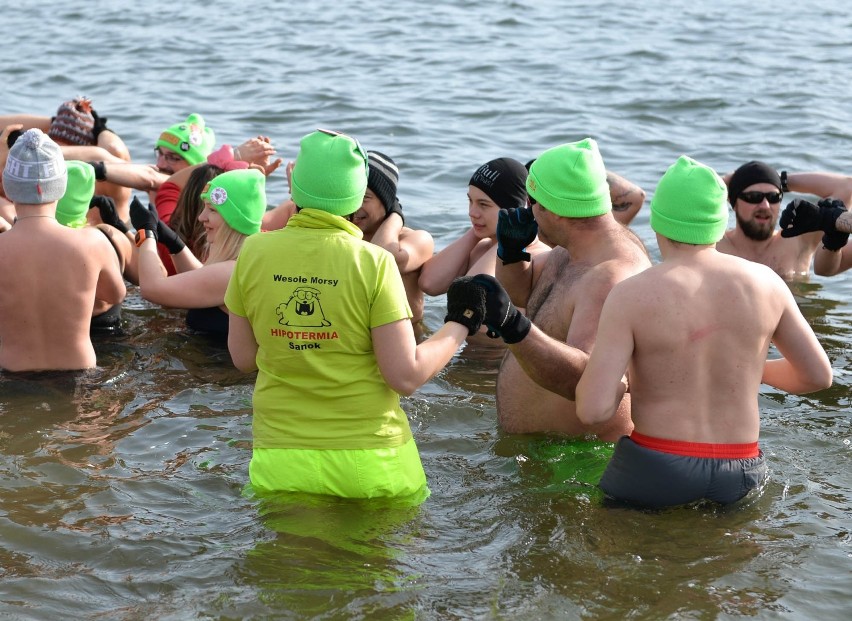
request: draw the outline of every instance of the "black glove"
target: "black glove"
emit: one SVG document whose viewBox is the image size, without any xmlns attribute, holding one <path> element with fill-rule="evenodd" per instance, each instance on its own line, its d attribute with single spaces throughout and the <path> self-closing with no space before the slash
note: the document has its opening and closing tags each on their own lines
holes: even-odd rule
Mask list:
<svg viewBox="0 0 852 621">
<path fill-rule="evenodd" d="M 447 295 L 447 314 L 444 319 L 445 323 L 451 321 L 459 323 L 468 328 L 469 336 L 477 333 L 483 322 L 486 311 L 485 290 L 482 286 L 472 282 L 472 277 L 467 276 L 455 279 L 450 286 Z"/>
<path fill-rule="evenodd" d="M 179 254 L 186 246 L 184 242 L 175 231 L 171 229 L 168 225 L 158 218 L 157 228 L 156 233 L 158 241 L 166 247 L 171 255 Z M 155 209 L 149 205 L 149 209 L 154 209 L 154 213 L 156 213 Z"/>
<path fill-rule="evenodd" d="M 99 116 L 94 109 L 91 109 L 90 112 L 94 120 L 93 134 L 94 142 L 97 145 L 99 135 L 104 131 L 112 131 L 106 126 L 108 118 Z"/>
<path fill-rule="evenodd" d="M 531 209 L 525 208 L 511 208 L 499 210 L 496 236 L 498 244 L 497 255 L 505 265 L 522 261 L 529 261 L 531 257 L 524 249 L 533 242 L 537 234 L 538 226 Z"/>
<path fill-rule="evenodd" d="M 156 239 L 159 219 L 155 210 L 144 207 L 138 197 L 134 196 L 130 204 L 130 217 L 134 228 L 138 231 L 144 230 L 151 231 Z"/>
<path fill-rule="evenodd" d="M 517 343 L 524 339 L 531 329 L 531 322 L 512 303 L 507 292 L 493 276 L 481 274 L 473 277 L 472 282 L 484 288 L 486 297 L 486 310 L 484 322 L 488 329 L 487 335 L 492 338 L 502 337 L 503 341 L 509 344 Z"/>
<path fill-rule="evenodd" d="M 94 168 L 95 172 L 95 177 L 96 181 L 102 181 L 106 180 L 106 172 L 105 163 L 102 161 L 90 161 L 89 164 Z"/>
<path fill-rule="evenodd" d="M 385 218 L 389 217 L 393 213 L 398 214 L 402 220 L 404 226 L 404 217 L 401 205 L 399 201 L 395 199 L 390 206 L 386 208 L 386 214 Z"/>
<path fill-rule="evenodd" d="M 816 206 L 800 198 L 789 203 L 782 212 L 780 220 L 781 232 L 782 237 L 791 237 L 810 232 L 821 231 L 825 233 L 822 240 L 824 247 L 835 252 L 847 244 L 849 233 L 838 232 L 835 228 L 835 220 L 846 211 L 844 203 L 836 199 L 821 199 Z"/>
<path fill-rule="evenodd" d="M 97 208 L 102 222 L 114 227 L 123 233 L 127 233 L 129 229 L 125 223 L 120 219 L 117 213 L 114 201 L 111 197 L 102 195 L 94 195 L 90 201 L 90 208 Z"/>
</svg>

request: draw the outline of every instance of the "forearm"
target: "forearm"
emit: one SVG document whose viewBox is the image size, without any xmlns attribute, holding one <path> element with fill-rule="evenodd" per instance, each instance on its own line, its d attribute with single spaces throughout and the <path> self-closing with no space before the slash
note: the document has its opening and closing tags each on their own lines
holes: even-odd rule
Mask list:
<svg viewBox="0 0 852 621">
<path fill-rule="evenodd" d="M 508 346 L 527 375 L 538 385 L 569 400 L 575 400 L 577 385 L 584 371 L 589 358 L 586 352 L 551 338 L 533 324 L 527 337 L 518 343 Z"/>
<path fill-rule="evenodd" d="M 180 252 L 171 255 L 174 266 L 177 273 L 183 273 L 198 269 L 204 264 L 185 246 Z"/>
<path fill-rule="evenodd" d="M 402 250 L 399 239 L 403 223 L 402 218 L 396 213 L 388 215 L 378 228 L 370 241 L 374 244 L 383 248 L 391 253 L 394 257 L 398 266 L 405 261 L 405 257 L 401 256 Z"/>
<path fill-rule="evenodd" d="M 153 238 L 147 238 L 138 249 L 136 255 L 140 293 L 144 299 L 156 303 L 162 303 L 157 294 L 159 282 L 164 281 L 168 278 L 168 274 L 157 253 L 156 242 Z"/>
<path fill-rule="evenodd" d="M 429 295 L 440 295 L 446 292 L 454 279 L 464 274 L 467 269 L 471 253 L 479 241 L 470 228 L 461 238 L 457 239 L 426 262 L 422 270 L 419 282 L 420 288 Z"/>
<path fill-rule="evenodd" d="M 815 172 L 811 173 L 789 173 L 787 177 L 787 187 L 792 192 L 817 195 L 822 198 L 830 197 L 842 200 L 847 206 L 852 200 L 852 177 L 834 173 L 822 172 Z"/>
<path fill-rule="evenodd" d="M 526 308 L 532 288 L 532 276 L 533 274 L 532 263 L 528 261 L 521 261 L 504 266 L 498 256 L 494 275 L 509 295 L 512 302 L 515 306 Z"/>
<path fill-rule="evenodd" d="M 618 175 L 607 170 L 607 182 L 609 186 L 612 205 L 613 215 L 617 221 L 626 226 L 632 221 L 644 203 L 646 195 L 645 191 L 637 185 Z"/>
<path fill-rule="evenodd" d="M 148 165 L 142 165 L 123 162 L 104 162 L 104 180 L 123 186 L 142 191 L 149 192 L 157 190 L 169 177 Z"/>
<path fill-rule="evenodd" d="M 833 276 L 844 271 L 843 263 L 847 264 L 846 269 L 848 269 L 848 265 L 852 260 L 852 247 L 849 243 L 839 251 L 831 251 L 821 246 L 815 251 L 813 267 L 815 274 L 821 276 Z"/>
<path fill-rule="evenodd" d="M 446 322 L 434 335 L 416 346 L 411 390 L 404 394 L 410 394 L 437 374 L 453 357 L 467 337 L 469 332 L 467 327 L 455 322 Z"/>
<path fill-rule="evenodd" d="M 804 394 L 814 392 L 826 388 L 826 382 L 812 373 L 800 373 L 785 357 L 766 361 L 761 382 L 792 394 Z M 830 377 L 831 371 L 829 366 L 828 372 L 829 378 L 828 385 L 830 386 Z"/>
</svg>

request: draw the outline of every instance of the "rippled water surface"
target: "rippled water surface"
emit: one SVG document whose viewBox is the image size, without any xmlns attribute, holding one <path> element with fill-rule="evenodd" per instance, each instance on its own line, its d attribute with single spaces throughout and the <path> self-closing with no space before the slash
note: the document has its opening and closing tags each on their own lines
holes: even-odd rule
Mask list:
<svg viewBox="0 0 852 621">
<path fill-rule="evenodd" d="M 765 388 L 761 393 L 762 441 L 772 473 L 760 497 L 732 511 L 701 507 L 649 513 L 606 507 L 593 484 L 610 454 L 606 445 L 502 434 L 497 428 L 493 392 L 500 349 L 468 346 L 445 371 L 405 401 L 433 494 L 420 508 L 304 498 L 256 500 L 243 492 L 251 448 L 251 378 L 233 369 L 224 346 L 184 331 L 181 313 L 148 306 L 133 290 L 126 304 L 124 335 L 97 339 L 100 368 L 73 380 L 0 377 L 0 615 L 9 619 L 714 619 L 719 618 L 848 619 L 852 608 L 852 481 L 850 433 L 852 274 L 793 286 L 797 299 L 834 363 L 835 386 L 801 398 Z M 400 194 L 410 225 L 431 230 L 440 249 L 466 227 L 466 180 L 480 163 L 506 154 L 524 162 L 549 146 L 593 135 L 609 168 L 642 185 L 650 195 L 666 167 L 684 152 L 725 172 L 755 157 L 791 171 L 824 170 L 852 173 L 851 48 L 847 5 L 820 0 L 786 8 L 770 2 L 670 2 L 620 3 L 495 1 L 363 3 L 345 2 L 90 2 L 78 5 L 44 0 L 2 9 L 6 33 L 0 66 L 6 92 L 0 113 L 53 114 L 59 102 L 78 93 L 90 96 L 139 161 L 148 161 L 158 132 L 192 112 L 201 112 L 222 143 L 268 134 L 286 159 L 295 158 L 299 138 L 318 126 L 342 129 L 395 158 L 401 167 Z M 444 298 L 429 298 L 425 325 L 432 331 L 442 323 Z M 632 226 L 658 257 L 645 206 Z M 287 197 L 283 173 L 267 184 L 271 204 Z"/>
</svg>

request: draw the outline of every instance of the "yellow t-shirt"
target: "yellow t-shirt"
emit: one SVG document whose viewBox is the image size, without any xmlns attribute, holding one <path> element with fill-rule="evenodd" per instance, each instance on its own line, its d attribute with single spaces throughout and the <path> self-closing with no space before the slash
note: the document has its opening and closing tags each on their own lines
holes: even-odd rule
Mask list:
<svg viewBox="0 0 852 621">
<path fill-rule="evenodd" d="M 253 399 L 253 432 L 255 448 L 361 449 L 401 446 L 412 437 L 408 421 L 399 404 L 399 395 L 386 384 L 379 370 L 372 345 L 371 328 L 411 317 L 403 284 L 393 257 L 386 250 L 362 240 L 360 230 L 348 221 L 318 210 L 304 209 L 290 219 L 285 229 L 253 235 L 244 242 L 225 296 L 225 302 L 230 311 L 249 320 L 259 347 L 257 357 L 258 374 Z"/>
</svg>

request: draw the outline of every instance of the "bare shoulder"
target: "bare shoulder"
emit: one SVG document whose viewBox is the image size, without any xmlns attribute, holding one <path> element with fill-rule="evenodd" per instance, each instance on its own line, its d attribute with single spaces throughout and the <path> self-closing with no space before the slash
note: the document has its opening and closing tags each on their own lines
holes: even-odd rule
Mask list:
<svg viewBox="0 0 852 621">
<path fill-rule="evenodd" d="M 420 249 L 425 248 L 434 248 L 434 240 L 432 236 L 428 231 L 420 229 L 412 229 L 407 227 L 403 227 L 400 232 L 399 238 L 400 242 L 404 242 Z"/>
</svg>

